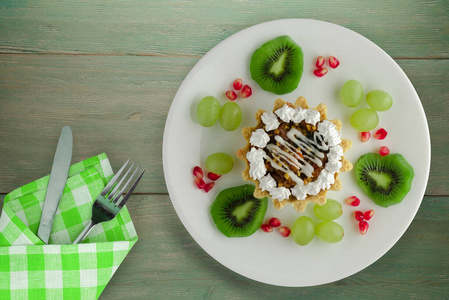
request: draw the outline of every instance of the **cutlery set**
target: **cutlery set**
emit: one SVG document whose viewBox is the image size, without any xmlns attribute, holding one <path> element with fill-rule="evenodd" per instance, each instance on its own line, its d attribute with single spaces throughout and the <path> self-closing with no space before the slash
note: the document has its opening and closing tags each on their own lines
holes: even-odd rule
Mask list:
<svg viewBox="0 0 449 300">
<path fill-rule="evenodd" d="M 145 170 L 142 171 L 136 176 L 139 166 L 134 167 L 135 163 L 134 162 L 122 176 L 122 174 L 131 160 L 129 159 L 113 177 L 93 203 L 92 210 L 92 217 L 88 224 L 73 242 L 73 244 L 81 243 L 94 226 L 102 222 L 112 220 L 120 211 L 126 203 L 144 174 Z M 68 126 L 63 126 L 59 139 L 52 167 L 41 217 L 37 235 L 46 244 L 48 244 L 56 212 L 60 202 L 68 176 L 72 155 L 73 140 L 71 128 Z M 134 172 L 130 172 L 134 168 Z"/>
</svg>

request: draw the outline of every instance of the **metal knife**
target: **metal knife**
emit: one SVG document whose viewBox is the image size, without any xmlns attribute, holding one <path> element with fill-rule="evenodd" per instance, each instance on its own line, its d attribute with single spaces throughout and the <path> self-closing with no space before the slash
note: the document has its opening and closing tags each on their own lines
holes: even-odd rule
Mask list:
<svg viewBox="0 0 449 300">
<path fill-rule="evenodd" d="M 39 238 L 47 244 L 48 244 L 49 239 L 55 215 L 57 209 L 68 177 L 68 173 L 71 161 L 72 153 L 73 140 L 71 128 L 68 126 L 63 126 L 56 151 L 50 176 L 45 199 L 40 223 L 37 234 Z"/>
</svg>

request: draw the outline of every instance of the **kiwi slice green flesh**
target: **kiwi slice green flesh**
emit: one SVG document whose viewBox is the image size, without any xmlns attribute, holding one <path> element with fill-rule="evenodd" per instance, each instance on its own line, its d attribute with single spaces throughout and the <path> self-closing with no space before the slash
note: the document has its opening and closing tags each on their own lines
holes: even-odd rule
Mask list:
<svg viewBox="0 0 449 300">
<path fill-rule="evenodd" d="M 303 72 L 303 53 L 301 47 L 297 44 L 288 36 L 281 36 L 265 43 L 253 53 L 250 63 L 250 71 L 252 79 L 257 82 L 262 89 L 280 95 L 291 92 L 297 88 Z"/>
<path fill-rule="evenodd" d="M 368 153 L 360 157 L 355 166 L 355 173 L 357 182 L 365 194 L 367 194 L 377 205 L 385 207 L 400 203 L 410 190 L 413 177 L 414 177 L 414 171 L 412 167 L 401 154 L 391 154 L 384 156 L 373 153 Z"/>
<path fill-rule="evenodd" d="M 210 211 L 213 220 L 217 228 L 227 237 L 246 237 L 251 235 L 260 228 L 267 209 L 268 203 L 267 198 L 258 199 L 253 196 L 255 188 L 253 185 L 243 185 L 225 189 L 220 192 L 211 206 Z"/>
</svg>

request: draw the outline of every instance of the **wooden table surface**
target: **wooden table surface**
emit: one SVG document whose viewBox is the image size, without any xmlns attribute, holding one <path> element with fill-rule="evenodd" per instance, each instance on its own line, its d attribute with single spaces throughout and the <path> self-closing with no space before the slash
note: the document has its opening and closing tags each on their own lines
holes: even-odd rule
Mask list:
<svg viewBox="0 0 449 300">
<path fill-rule="evenodd" d="M 128 206 L 140 239 L 111 280 L 100 299 L 223 299 L 267 299 L 304 298 L 311 299 L 388 298 L 437 299 L 449 298 L 449 149 L 447 129 L 449 124 L 449 1 L 443 0 L 297 1 L 293 0 L 191 1 L 154 1 L 120 0 L 78 1 L 0 1 L 0 198 L 12 190 L 49 173 L 61 126 L 70 125 L 74 133 L 73 163 L 106 151 L 115 170 L 126 158 L 131 157 L 142 164 L 148 171 Z M 242 277 L 219 264 L 197 245 L 181 223 L 170 201 L 163 174 L 162 155 L 163 130 L 170 105 L 179 86 L 189 71 L 208 50 L 231 35 L 251 25 L 282 18 L 305 18 L 318 19 L 341 25 L 360 33 L 384 49 L 400 66 L 411 80 L 424 106 L 431 134 L 432 154 L 430 177 L 422 204 L 412 224 L 396 245 L 374 264 L 354 275 L 334 283 L 308 288 L 287 288 L 267 285 Z"/>
</svg>

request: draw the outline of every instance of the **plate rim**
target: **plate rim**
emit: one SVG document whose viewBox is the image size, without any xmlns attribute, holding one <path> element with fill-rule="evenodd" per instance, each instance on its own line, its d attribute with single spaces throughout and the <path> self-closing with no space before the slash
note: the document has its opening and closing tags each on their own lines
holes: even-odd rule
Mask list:
<svg viewBox="0 0 449 300">
<path fill-rule="evenodd" d="M 430 174 L 431 154 L 431 145 L 430 132 L 426 114 L 420 98 L 417 92 L 406 73 L 402 69 L 390 55 L 376 44 L 364 36 L 353 30 L 338 24 L 315 19 L 299 18 L 286 18 L 273 20 L 252 25 L 236 32 L 218 43 L 205 53 L 195 64 L 186 75 L 179 87 L 170 106 L 164 128 L 162 153 L 163 157 L 163 167 L 167 190 L 169 194 L 170 200 L 180 220 L 184 227 L 196 243 L 210 256 L 215 260 L 228 269 L 240 275 L 252 280 L 263 283 L 276 286 L 293 287 L 306 287 L 326 284 L 347 278 L 363 270 L 377 261 L 387 253 L 402 237 L 413 221 L 422 203 L 424 197 Z M 413 212 L 413 216 L 408 223 L 403 229 L 394 243 L 390 246 L 374 260 L 365 264 L 365 265 L 348 275 L 324 282 L 304 285 L 298 284 L 293 285 L 289 284 L 275 284 L 268 281 L 261 280 L 254 278 L 232 268 L 224 263 L 214 255 L 197 239 L 190 228 L 185 224 L 183 217 L 183 213 L 177 203 L 172 199 L 173 191 L 173 187 L 170 181 L 168 166 L 168 157 L 167 142 L 169 138 L 170 127 L 173 123 L 172 121 L 173 115 L 172 111 L 179 100 L 183 92 L 186 88 L 185 83 L 189 81 L 192 74 L 202 67 L 205 61 L 217 51 L 219 51 L 221 45 L 230 39 L 237 39 L 239 35 L 243 35 L 257 27 L 269 26 L 269 24 L 287 22 L 299 22 L 297 21 L 315 22 L 322 23 L 327 26 L 338 27 L 358 36 L 358 38 L 362 38 L 382 52 L 404 76 L 412 91 L 418 100 L 419 110 L 423 115 L 426 125 L 425 130 L 425 134 L 427 138 L 427 148 L 429 155 L 427 159 L 424 189 L 423 194 L 416 206 Z"/>
</svg>

